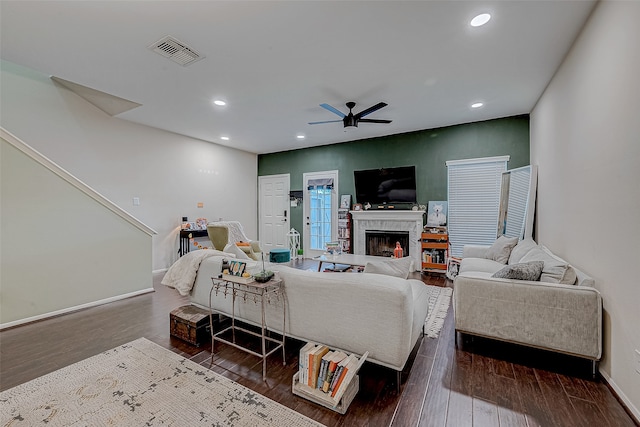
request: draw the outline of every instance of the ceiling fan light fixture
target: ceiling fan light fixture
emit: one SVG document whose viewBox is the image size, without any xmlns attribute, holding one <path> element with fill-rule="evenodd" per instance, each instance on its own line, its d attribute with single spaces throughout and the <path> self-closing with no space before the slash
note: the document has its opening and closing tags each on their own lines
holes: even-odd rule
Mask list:
<svg viewBox="0 0 640 427">
<path fill-rule="evenodd" d="M 353 115 L 351 114 L 350 114 L 343 118 L 344 127 L 346 128 L 351 127 L 356 127 L 358 126 L 357 121 Z"/>
</svg>

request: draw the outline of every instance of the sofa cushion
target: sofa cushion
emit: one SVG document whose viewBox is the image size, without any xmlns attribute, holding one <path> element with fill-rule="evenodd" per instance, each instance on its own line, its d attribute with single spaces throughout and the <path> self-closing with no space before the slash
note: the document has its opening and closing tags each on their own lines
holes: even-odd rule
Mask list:
<svg viewBox="0 0 640 427">
<path fill-rule="evenodd" d="M 459 274 L 470 272 L 482 272 L 492 274 L 504 267 L 504 265 L 496 261 L 488 259 L 480 258 L 463 258 L 460 265 Z"/>
<path fill-rule="evenodd" d="M 403 258 L 389 258 L 388 260 L 384 260 L 368 262 L 365 266 L 364 272 L 367 273 L 381 274 L 398 277 L 405 279 L 407 279 L 409 274 L 413 259 L 410 257 L 405 257 Z"/>
<path fill-rule="evenodd" d="M 537 243 L 531 238 L 526 238 L 517 243 L 517 245 L 513 248 L 509 257 L 508 264 L 515 264 L 520 263 L 522 259 L 530 250 L 538 247 Z"/>
<path fill-rule="evenodd" d="M 540 277 L 540 281 L 544 282 L 565 284 L 572 285 L 576 283 L 576 272 L 566 261 L 553 254 L 549 249 L 542 245 L 529 251 L 521 260 L 521 262 L 540 261 L 544 261 L 544 266 Z"/>
<path fill-rule="evenodd" d="M 529 262 L 509 265 L 506 266 L 492 275 L 492 277 L 499 278 L 533 281 L 538 281 L 541 275 L 544 265 L 544 261 L 533 261 Z"/>
<path fill-rule="evenodd" d="M 487 258 L 505 264 L 507 263 L 512 250 L 518 242 L 518 237 L 509 238 L 503 235 L 498 238 L 488 249 L 485 255 Z"/>
</svg>

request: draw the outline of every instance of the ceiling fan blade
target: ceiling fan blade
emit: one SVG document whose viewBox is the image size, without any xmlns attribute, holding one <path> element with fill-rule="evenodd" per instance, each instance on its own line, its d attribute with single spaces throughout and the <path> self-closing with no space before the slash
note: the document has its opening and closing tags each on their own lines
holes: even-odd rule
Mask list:
<svg viewBox="0 0 640 427">
<path fill-rule="evenodd" d="M 321 106 L 321 107 L 338 115 L 343 118 L 347 115 L 337 109 L 328 104 L 324 103 L 319 105 Z"/>
<path fill-rule="evenodd" d="M 325 121 L 311 122 L 307 123 L 310 125 L 321 124 L 328 123 L 343 122 L 343 120 L 331 120 L 329 121 Z"/>
<path fill-rule="evenodd" d="M 385 102 L 381 102 L 360 112 L 355 115 L 355 117 L 359 119 L 388 105 L 389 104 L 383 103 Z"/>
<path fill-rule="evenodd" d="M 367 123 L 389 123 L 393 122 L 391 120 L 373 119 L 361 119 L 357 121 L 360 123 L 364 122 Z"/>
</svg>

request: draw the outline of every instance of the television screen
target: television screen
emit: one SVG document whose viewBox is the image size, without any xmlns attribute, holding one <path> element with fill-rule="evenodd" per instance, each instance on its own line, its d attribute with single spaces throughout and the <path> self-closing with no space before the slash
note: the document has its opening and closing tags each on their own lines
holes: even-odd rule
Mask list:
<svg viewBox="0 0 640 427">
<path fill-rule="evenodd" d="M 404 202 L 413 203 L 417 203 L 416 192 L 415 166 L 400 167 L 354 171 L 354 179 L 356 194 L 356 201 L 359 203 L 383 204 L 388 203 L 400 203 Z"/>
</svg>

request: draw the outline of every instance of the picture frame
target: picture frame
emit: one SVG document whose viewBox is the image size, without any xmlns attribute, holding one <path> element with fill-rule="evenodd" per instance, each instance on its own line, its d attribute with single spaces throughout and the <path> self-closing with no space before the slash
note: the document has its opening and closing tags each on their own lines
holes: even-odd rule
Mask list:
<svg viewBox="0 0 640 427">
<path fill-rule="evenodd" d="M 354 203 L 353 210 L 356 211 L 361 211 L 363 209 L 362 204 L 358 203 L 356 203 L 355 205 Z"/>
<path fill-rule="evenodd" d="M 350 208 L 351 204 L 351 195 L 341 195 L 340 204 L 340 208 L 346 209 Z"/>
<path fill-rule="evenodd" d="M 237 276 L 241 277 L 245 271 L 246 265 L 246 263 L 242 261 L 232 260 L 230 261 L 229 262 L 229 274 L 233 276 Z"/>
<path fill-rule="evenodd" d="M 207 228 L 207 219 L 205 218 L 197 218 L 195 223 L 196 229 L 201 230 L 206 230 Z"/>
<path fill-rule="evenodd" d="M 427 219 L 426 226 L 447 226 L 448 201 L 429 201 L 428 205 L 427 215 Z"/>
</svg>

